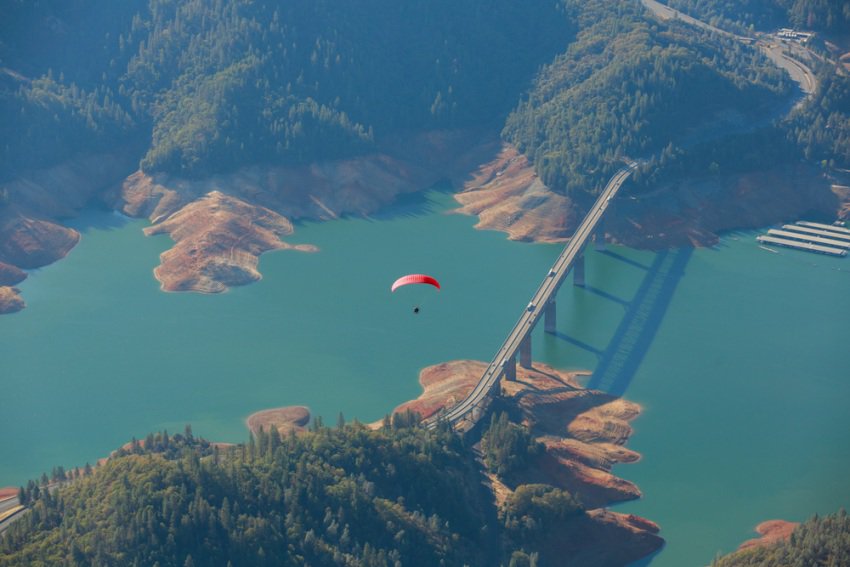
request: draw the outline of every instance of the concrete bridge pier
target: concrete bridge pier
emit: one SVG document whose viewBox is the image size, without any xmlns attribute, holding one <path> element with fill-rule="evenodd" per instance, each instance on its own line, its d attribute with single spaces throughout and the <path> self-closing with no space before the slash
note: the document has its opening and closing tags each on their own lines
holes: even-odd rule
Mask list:
<svg viewBox="0 0 850 567">
<path fill-rule="evenodd" d="M 516 361 L 515 356 L 506 360 L 503 368 L 504 372 L 504 376 L 505 380 L 510 381 L 516 381 Z"/>
<path fill-rule="evenodd" d="M 529 331 L 522 340 L 519 347 L 519 357 L 520 355 L 519 363 L 522 368 L 532 368 L 531 345 L 531 335 Z"/>
<path fill-rule="evenodd" d="M 605 233 L 604 218 L 601 218 L 598 222 L 597 226 L 594 233 L 594 244 L 595 250 L 600 251 L 605 251 Z"/>
<path fill-rule="evenodd" d="M 471 416 L 473 425 L 478 422 L 478 421 L 481 417 L 483 411 L 481 407 L 477 405 L 476 405 L 472 407 Z"/>
<path fill-rule="evenodd" d="M 551 334 L 556 334 L 556 303 L 554 297 L 548 301 L 544 308 L 544 331 Z"/>
<path fill-rule="evenodd" d="M 585 286 L 585 264 L 584 255 L 582 251 L 575 259 L 572 267 L 574 282 L 574 286 L 583 287 Z"/>
</svg>

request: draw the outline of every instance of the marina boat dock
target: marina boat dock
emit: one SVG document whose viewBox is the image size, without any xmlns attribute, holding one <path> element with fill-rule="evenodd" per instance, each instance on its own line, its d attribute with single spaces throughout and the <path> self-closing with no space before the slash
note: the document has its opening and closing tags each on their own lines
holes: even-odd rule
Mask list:
<svg viewBox="0 0 850 567">
<path fill-rule="evenodd" d="M 821 229 L 829 231 L 841 233 L 845 234 L 850 235 L 850 229 L 840 226 L 811 222 L 804 221 L 800 221 L 796 224 L 803 226 Z"/>
<path fill-rule="evenodd" d="M 775 229 L 768 229 L 768 235 L 777 237 L 803 241 L 830 247 L 841 248 L 846 249 L 850 248 L 850 240 L 841 240 L 800 232 Z"/>
<path fill-rule="evenodd" d="M 762 244 L 780 246 L 804 251 L 813 252 L 834 256 L 845 257 L 850 246 L 850 229 L 842 227 L 803 221 L 792 224 L 783 225 L 781 229 L 769 229 L 767 235 L 761 235 L 757 237 L 757 241 Z"/>
<path fill-rule="evenodd" d="M 770 236 L 758 236 L 757 241 L 763 244 L 771 244 L 790 248 L 836 256 L 846 256 L 847 250 L 824 246 L 796 240 L 787 239 Z"/>
<path fill-rule="evenodd" d="M 787 230 L 814 235 L 836 240 L 845 241 L 850 243 L 850 234 L 848 234 L 803 226 L 786 224 L 782 226 L 782 230 Z"/>
</svg>

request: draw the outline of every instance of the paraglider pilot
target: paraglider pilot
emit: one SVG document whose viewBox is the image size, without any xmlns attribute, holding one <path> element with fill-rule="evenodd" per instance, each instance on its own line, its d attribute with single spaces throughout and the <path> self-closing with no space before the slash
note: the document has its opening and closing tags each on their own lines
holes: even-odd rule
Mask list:
<svg viewBox="0 0 850 567">
<path fill-rule="evenodd" d="M 395 292 L 397 288 L 412 284 L 427 284 L 432 286 L 438 290 L 440 289 L 440 283 L 434 278 L 424 274 L 408 274 L 410 275 L 403 276 L 397 279 L 391 286 L 391 292 Z M 418 305 L 413 308 L 413 314 L 417 314 L 421 311 Z"/>
</svg>

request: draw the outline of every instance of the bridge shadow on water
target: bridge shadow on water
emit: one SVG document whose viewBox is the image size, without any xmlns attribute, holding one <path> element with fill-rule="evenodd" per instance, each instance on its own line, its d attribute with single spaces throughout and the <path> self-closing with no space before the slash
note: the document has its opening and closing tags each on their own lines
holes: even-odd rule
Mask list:
<svg viewBox="0 0 850 567">
<path fill-rule="evenodd" d="M 598 252 L 601 254 L 615 259 L 627 264 L 646 271 L 648 271 L 652 268 L 635 260 L 622 255 L 614 251 L 608 249 Z"/>
<path fill-rule="evenodd" d="M 591 293 L 608 300 L 621 304 L 623 307 L 628 308 L 629 302 L 621 298 L 592 286 L 585 285 L 584 290 Z"/>
<path fill-rule="evenodd" d="M 589 344 L 574 338 L 560 331 L 556 331 L 554 334 L 557 338 L 573 345 L 583 350 L 591 353 L 595 355 L 600 359 L 604 356 L 604 352 L 596 348 Z"/>
<path fill-rule="evenodd" d="M 587 384 L 587 388 L 598 389 L 619 397 L 625 393 L 650 346 L 664 317 L 673 295 L 693 252 L 692 248 L 681 249 L 658 252 L 650 266 L 640 266 L 646 269 L 647 273 L 633 299 L 624 303 L 626 313 L 604 351 L 599 351 L 560 334 L 558 336 L 592 352 L 598 353 L 600 361 Z M 619 258 L 632 264 L 638 264 L 620 256 Z M 623 302 L 619 298 L 611 297 L 613 301 Z"/>
</svg>

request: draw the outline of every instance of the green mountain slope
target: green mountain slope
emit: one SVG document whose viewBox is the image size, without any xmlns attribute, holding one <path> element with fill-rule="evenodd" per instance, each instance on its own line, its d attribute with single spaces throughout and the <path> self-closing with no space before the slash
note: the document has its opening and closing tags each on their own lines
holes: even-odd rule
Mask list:
<svg viewBox="0 0 850 567">
<path fill-rule="evenodd" d="M 27 77 L 53 71 L 57 103 L 52 106 L 33 101 L 35 86 L 26 80 L 1 85 L 0 114 L 18 118 L 0 127 L 4 140 L 15 140 L 14 132 L 24 124 L 39 133 L 52 126 L 56 136 L 90 135 L 114 128 L 115 114 L 123 113 L 113 141 L 121 134 L 151 140 L 140 164 L 146 171 L 167 171 L 187 176 L 203 176 L 250 163 L 312 161 L 364 152 L 383 136 L 403 130 L 493 125 L 511 108 L 537 66 L 562 49 L 571 37 L 570 24 L 555 3 L 536 3 L 526 6 L 505 0 L 487 2 L 438 0 L 421 5 L 380 0 L 359 3 L 303 0 L 282 4 L 233 0 L 210 2 L 151 0 L 136 11 L 111 9 L 116 21 L 107 32 L 94 17 L 104 7 L 101 0 L 80 0 L 72 11 L 55 2 L 17 6 L 11 17 L 40 37 L 57 28 L 73 30 L 52 38 L 55 50 L 67 54 L 62 58 L 44 49 L 8 23 L 0 49 L 2 64 Z M 41 154 L 42 158 L 25 162 L 34 166 L 67 156 L 78 144 L 67 138 L 63 148 L 39 148 L 34 135 L 2 147 L 0 170 L 9 170 L 26 155 Z M 83 131 L 71 117 L 82 111 L 92 118 Z M 52 123 L 29 119 L 41 112 L 54 119 Z M 72 91 L 85 98 L 85 108 L 80 110 Z"/>
<path fill-rule="evenodd" d="M 404 427 L 373 432 L 357 424 L 338 429 L 319 428 L 314 432 L 281 439 L 276 433 L 261 434 L 248 445 L 219 449 L 188 434 L 150 436 L 144 444 L 136 443 L 95 471 L 52 494 L 32 484 L 22 491 L 32 511 L 13 525 L 0 545 L 0 565 L 156 565 L 165 566 L 206 565 L 337 565 L 354 566 L 415 565 L 497 565 L 499 553 L 495 508 L 482 485 L 474 459 L 453 434 Z"/>
<path fill-rule="evenodd" d="M 686 148 L 715 137 L 716 123 L 722 123 L 722 135 L 770 115 L 791 93 L 791 83 L 785 75 L 753 49 L 674 21 L 667 24 L 646 22 L 639 8 L 624 5 L 620 13 L 590 19 L 593 23 L 582 30 L 568 50 L 540 73 L 527 99 L 518 106 L 508 119 L 503 134 L 533 160 L 544 182 L 559 191 L 599 188 L 621 164 L 617 160 L 624 155 L 634 158 L 662 155 L 666 158 Z M 589 12 L 594 2 L 582 8 Z"/>
<path fill-rule="evenodd" d="M 798 527 L 791 535 L 789 540 L 766 546 L 753 548 L 732 554 L 714 561 L 711 567 L 775 567 L 800 565 L 834 567 L 850 564 L 850 520 L 842 509 L 839 513 L 826 516 L 822 518 L 816 516 Z"/>
</svg>

